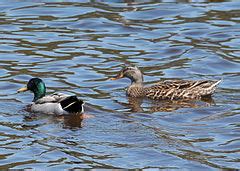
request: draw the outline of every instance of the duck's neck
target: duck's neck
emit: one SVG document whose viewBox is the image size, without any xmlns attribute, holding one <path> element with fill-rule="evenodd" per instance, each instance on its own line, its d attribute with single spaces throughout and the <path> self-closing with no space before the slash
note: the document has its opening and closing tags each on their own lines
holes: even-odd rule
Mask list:
<svg viewBox="0 0 240 171">
<path fill-rule="evenodd" d="M 33 102 L 34 102 L 41 98 L 45 96 L 45 94 L 34 93 L 34 97 Z"/>
<path fill-rule="evenodd" d="M 138 79 L 131 78 L 131 85 L 137 85 L 142 86 L 143 84 L 143 77 L 139 77 L 141 78 L 136 78 Z"/>
<path fill-rule="evenodd" d="M 34 102 L 41 98 L 45 96 L 46 92 L 46 88 L 44 84 L 39 84 L 37 87 L 37 89 L 33 91 L 34 95 L 34 97 L 33 102 Z"/>
<path fill-rule="evenodd" d="M 132 81 L 131 85 L 127 88 L 127 95 L 131 97 L 143 97 L 144 95 L 144 89 L 143 82 L 141 81 Z"/>
</svg>

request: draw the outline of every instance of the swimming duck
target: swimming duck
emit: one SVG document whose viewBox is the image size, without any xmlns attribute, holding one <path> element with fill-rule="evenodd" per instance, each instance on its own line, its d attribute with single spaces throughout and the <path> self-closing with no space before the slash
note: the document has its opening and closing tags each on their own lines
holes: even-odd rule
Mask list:
<svg viewBox="0 0 240 171">
<path fill-rule="evenodd" d="M 31 112 L 38 112 L 48 114 L 55 114 L 60 115 L 72 113 L 83 113 L 84 109 L 83 107 L 84 103 L 83 101 L 79 99 L 75 96 L 74 95 L 72 96 L 61 93 L 56 93 L 49 95 L 45 95 L 46 93 L 46 87 L 43 81 L 39 78 L 33 78 L 28 81 L 28 82 L 26 87 L 22 88 L 21 88 L 16 92 L 24 92 L 29 90 L 33 92 L 34 96 L 33 101 L 30 107 Z"/>
<path fill-rule="evenodd" d="M 117 75 L 116 77 L 111 78 L 111 80 L 115 80 L 126 77 L 130 79 L 131 80 L 131 84 L 127 89 L 127 95 L 131 97 L 146 97 L 155 100 L 165 100 L 190 99 L 200 99 L 202 98 L 211 96 L 214 92 L 217 86 L 221 81 L 221 80 L 216 81 L 208 80 L 200 80 L 196 81 L 184 80 L 171 80 L 161 81 L 157 83 L 154 85 L 146 87 L 143 84 L 143 75 L 139 68 L 135 66 L 127 66 L 129 67 L 124 67 Z"/>
</svg>

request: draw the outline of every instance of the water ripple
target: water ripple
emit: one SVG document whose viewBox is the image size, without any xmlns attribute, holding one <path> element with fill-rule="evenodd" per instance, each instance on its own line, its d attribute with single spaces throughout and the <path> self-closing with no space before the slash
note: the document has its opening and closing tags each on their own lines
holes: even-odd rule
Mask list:
<svg viewBox="0 0 240 171">
<path fill-rule="evenodd" d="M 120 0 L 109 2 L 100 0 L 92 1 L 68 1 L 64 2 L 56 0 L 42 1 L 0 1 L 1 15 L 0 32 L 1 36 L 0 55 L 0 86 L 1 90 L 0 97 L 1 120 L 0 125 L 0 169 L 43 169 L 118 168 L 140 169 L 147 168 L 178 169 L 239 169 L 239 104 L 240 67 L 239 52 L 239 19 L 239 2 L 196 3 L 170 3 L 150 1 L 127 1 Z M 144 77 L 147 83 L 154 83 L 162 79 L 224 79 L 212 100 L 188 103 L 184 102 L 159 102 L 132 99 L 125 96 L 125 87 L 129 84 L 129 80 L 123 79 L 115 82 L 107 79 L 119 72 L 123 64 L 131 64 L 138 65 L 144 73 Z M 86 113 L 93 117 L 83 120 L 77 116 L 63 117 L 56 117 L 30 113 L 25 110 L 26 106 L 33 98 L 31 93 L 16 94 L 16 90 L 24 85 L 31 77 L 40 77 L 46 82 L 48 92 L 60 91 L 79 95 L 86 103 Z"/>
</svg>

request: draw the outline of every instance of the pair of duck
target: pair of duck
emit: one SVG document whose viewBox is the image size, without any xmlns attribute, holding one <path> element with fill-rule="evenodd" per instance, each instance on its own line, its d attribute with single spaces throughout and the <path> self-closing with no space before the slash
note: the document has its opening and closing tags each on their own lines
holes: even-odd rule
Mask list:
<svg viewBox="0 0 240 171">
<path fill-rule="evenodd" d="M 177 80 L 161 81 L 151 86 L 145 87 L 143 84 L 143 75 L 139 68 L 135 66 L 129 66 L 123 68 L 116 77 L 111 78 L 111 80 L 116 80 L 125 77 L 131 79 L 131 85 L 127 89 L 127 95 L 134 98 L 142 97 L 140 98 L 146 97 L 155 100 L 176 100 L 180 99 L 193 100 L 193 99 L 198 100 L 202 98 L 211 96 L 214 92 L 217 86 L 221 81 L 203 80 L 194 81 L 186 80 Z M 28 83 L 26 87 L 19 89 L 18 92 L 22 92 L 30 90 L 34 93 L 34 97 L 31 106 L 31 111 L 49 114 L 56 114 L 60 115 L 72 113 L 80 113 L 80 114 L 84 112 L 84 107 L 83 109 L 84 102 L 76 96 L 70 96 L 65 94 L 59 93 L 55 93 L 50 95 L 46 95 L 46 87 L 44 83 L 41 79 L 37 78 L 31 78 Z"/>
</svg>

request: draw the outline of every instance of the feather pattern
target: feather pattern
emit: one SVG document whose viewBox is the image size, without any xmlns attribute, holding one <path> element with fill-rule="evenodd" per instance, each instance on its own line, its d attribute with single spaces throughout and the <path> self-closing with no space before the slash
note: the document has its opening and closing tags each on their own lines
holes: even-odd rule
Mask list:
<svg viewBox="0 0 240 171">
<path fill-rule="evenodd" d="M 215 90 L 217 85 L 219 84 L 221 80 L 217 81 L 205 80 L 196 81 L 184 80 L 172 80 L 170 81 L 162 81 L 152 86 L 143 88 L 145 96 L 152 99 L 168 99 L 172 100 L 181 99 L 199 99 L 203 97 L 212 95 L 213 94 Z"/>
<path fill-rule="evenodd" d="M 54 93 L 49 95 L 48 95 L 41 98 L 35 101 L 35 104 L 39 104 L 50 103 L 55 103 L 60 101 L 69 96 L 70 95 L 68 95 L 61 93 Z"/>
<path fill-rule="evenodd" d="M 83 101 L 77 98 L 75 97 L 77 96 L 72 96 L 61 93 L 53 93 L 55 94 L 48 95 L 43 97 L 32 103 L 31 107 L 31 111 L 34 112 L 41 112 L 49 114 L 57 114 L 61 115 L 66 114 L 79 112 L 83 112 Z"/>
</svg>

